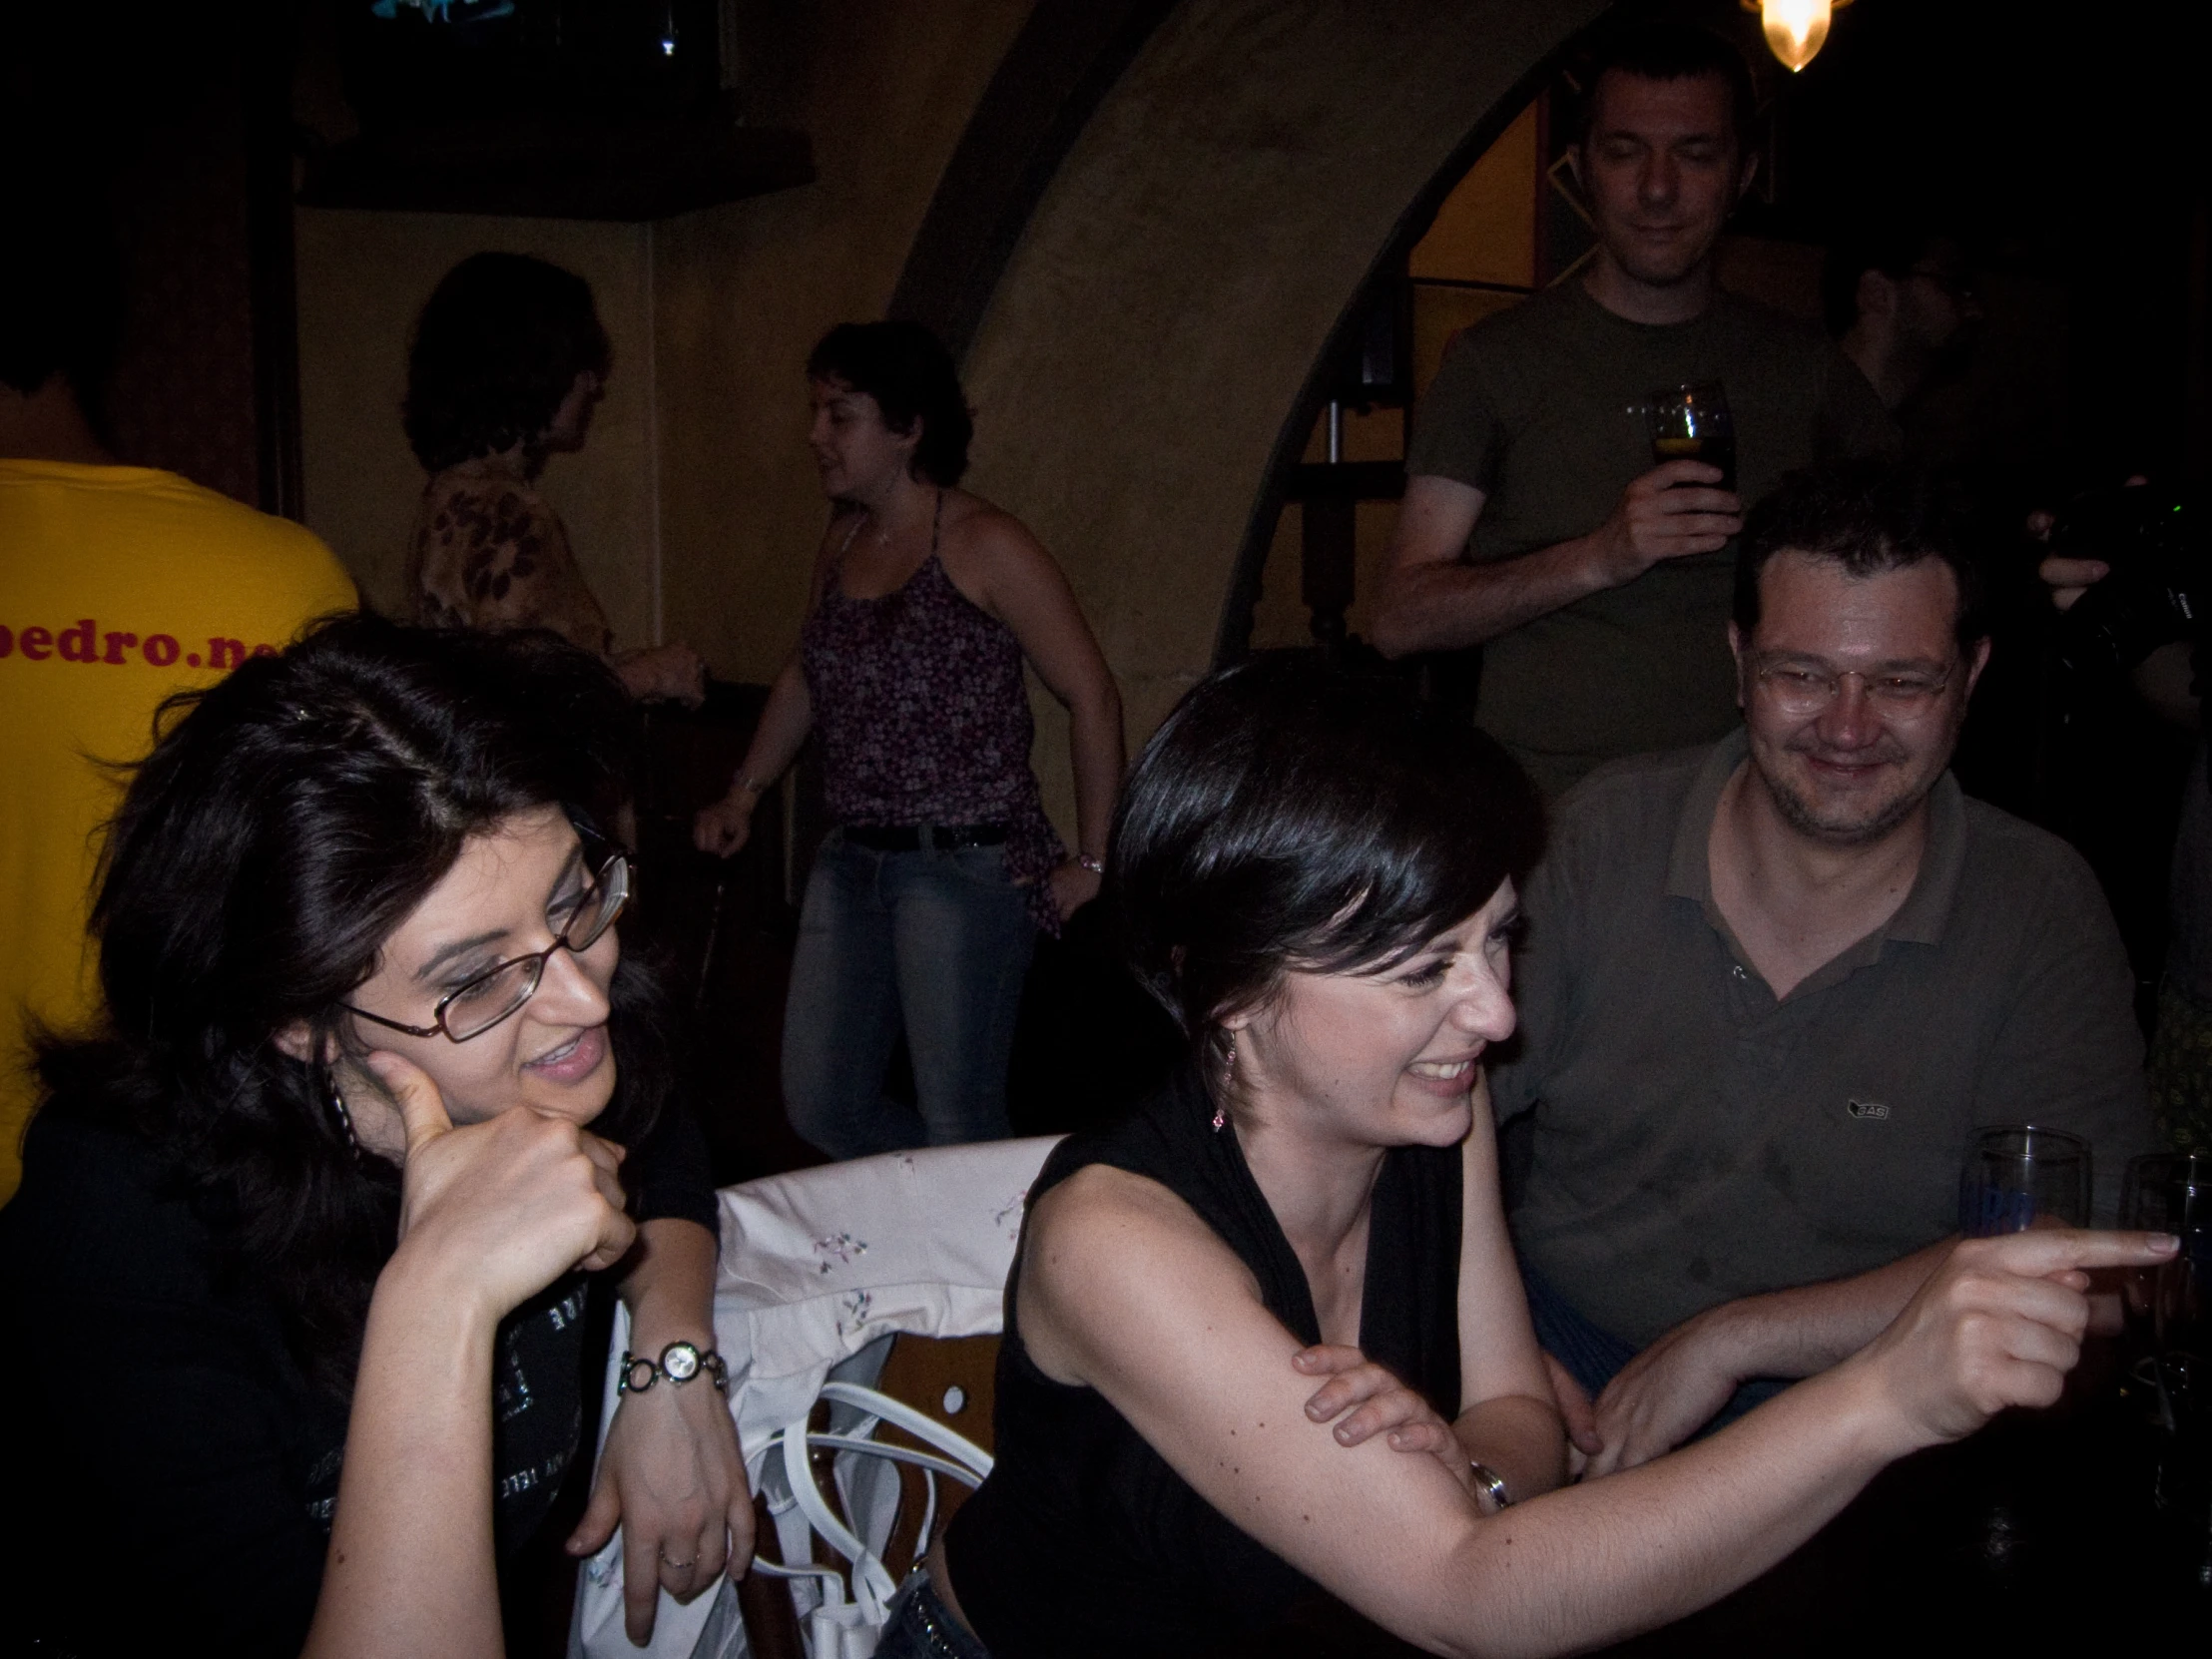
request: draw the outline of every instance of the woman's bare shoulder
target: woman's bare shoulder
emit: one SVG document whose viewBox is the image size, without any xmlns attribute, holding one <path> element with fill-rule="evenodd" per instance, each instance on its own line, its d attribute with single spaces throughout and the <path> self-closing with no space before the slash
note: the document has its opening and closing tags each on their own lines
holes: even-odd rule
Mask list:
<svg viewBox="0 0 2212 1659">
<path fill-rule="evenodd" d="M 1250 1270 L 1186 1203 L 1158 1182 L 1109 1165 L 1090 1165 L 1068 1177 L 1034 1204 L 1022 1248 L 1020 1318 L 1022 1336 L 1033 1362 L 1058 1382 L 1098 1386 L 1100 1379 L 1141 1361 L 1161 1330 L 1182 1323 L 1181 1314 L 1246 1301 L 1259 1305 L 1260 1289 Z"/>
<path fill-rule="evenodd" d="M 1154 1179 L 1109 1165 L 1093 1163 L 1066 1178 L 1034 1204 L 1025 1252 L 1033 1268 L 1041 1268 L 1048 1280 L 1097 1285 L 1103 1275 L 1114 1280 L 1134 1275 L 1139 1283 L 1171 1262 L 1230 1262 L 1245 1271 L 1229 1247 L 1182 1199 Z"/>
<path fill-rule="evenodd" d="M 979 552 L 993 552 L 1003 549 L 1043 549 L 1035 536 L 1015 515 L 983 497 L 956 488 L 944 490 L 943 529 L 945 545 L 971 548 Z"/>
</svg>

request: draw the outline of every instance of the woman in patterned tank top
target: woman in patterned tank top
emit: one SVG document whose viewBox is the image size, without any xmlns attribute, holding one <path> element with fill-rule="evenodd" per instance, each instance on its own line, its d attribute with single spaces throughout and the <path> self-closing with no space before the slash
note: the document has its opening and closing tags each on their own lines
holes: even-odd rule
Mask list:
<svg viewBox="0 0 2212 1659">
<path fill-rule="evenodd" d="M 801 644 L 779 674 L 751 746 L 726 798 L 698 816 L 696 838 L 702 849 L 729 857 L 746 844 L 755 807 L 813 734 L 820 740 L 829 808 L 838 827 L 825 843 L 808 886 L 785 1020 L 783 1078 L 788 1114 L 801 1135 L 834 1157 L 1006 1136 L 1005 1083 L 1015 1020 L 1036 927 L 1052 930 L 1096 892 L 1124 753 L 1119 691 L 1062 572 L 1014 517 L 958 487 L 973 426 L 949 353 L 919 324 L 880 321 L 832 328 L 811 355 L 812 445 L 833 511 L 818 554 Z M 1044 816 L 1029 761 L 1032 730 L 1024 664 L 1069 711 L 1079 849 L 1070 856 Z M 912 1059 L 919 1114 L 883 1099 L 884 1069 L 902 1028 Z"/>
</svg>

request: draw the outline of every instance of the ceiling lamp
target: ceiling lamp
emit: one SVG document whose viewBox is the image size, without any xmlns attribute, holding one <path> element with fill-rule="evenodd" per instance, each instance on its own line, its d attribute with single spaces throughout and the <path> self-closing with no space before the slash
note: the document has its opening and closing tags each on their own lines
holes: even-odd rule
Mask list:
<svg viewBox="0 0 2212 1659">
<path fill-rule="evenodd" d="M 1760 13 L 1764 36 L 1774 57 L 1792 72 L 1802 71 L 1821 50 L 1829 35 L 1833 11 L 1851 0 L 1742 0 L 1744 9 Z"/>
</svg>

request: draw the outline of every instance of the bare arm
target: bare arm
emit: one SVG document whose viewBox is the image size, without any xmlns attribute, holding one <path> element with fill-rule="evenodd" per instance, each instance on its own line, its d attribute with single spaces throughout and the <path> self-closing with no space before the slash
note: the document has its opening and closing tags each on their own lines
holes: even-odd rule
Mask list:
<svg viewBox="0 0 2212 1659">
<path fill-rule="evenodd" d="M 386 1053 L 368 1062 L 399 1100 L 408 1136 L 399 1246 L 378 1278 L 365 1327 L 323 1579 L 305 1651 L 315 1657 L 428 1653 L 495 1659 L 503 1650 L 492 1536 L 491 1370 L 499 1319 L 572 1266 L 601 1268 L 619 1259 L 635 1239 L 615 1174 L 622 1154 L 569 1122 L 519 1106 L 483 1124 L 455 1130 L 427 1076 Z"/>
<path fill-rule="evenodd" d="M 1477 645 L 1598 591 L 1627 584 L 1660 560 L 1716 551 L 1741 529 L 1740 503 L 1734 494 L 1715 488 L 1721 471 L 1702 462 L 1670 461 L 1633 480 L 1604 522 L 1588 534 L 1506 560 L 1467 563 L 1464 549 L 1486 499 L 1482 491 L 1452 479 L 1425 475 L 1410 476 L 1389 550 L 1389 568 L 1373 625 L 1378 648 L 1390 657 Z"/>
<path fill-rule="evenodd" d="M 754 1513 L 734 1426 L 724 1396 L 703 1377 L 679 1387 L 659 1383 L 641 1393 L 624 1394 L 610 1426 L 590 1506 L 567 1544 L 571 1554 L 590 1555 L 602 1548 L 619 1523 L 623 1530 L 626 1627 L 634 1644 L 650 1640 L 661 1587 L 685 1602 L 711 1587 L 725 1570 L 741 1577 L 752 1557 Z M 696 1222 L 665 1217 L 645 1222 L 620 1292 L 631 1313 L 630 1352 L 655 1360 L 673 1343 L 688 1342 L 706 1353 L 714 1348 L 713 1299 L 718 1246 L 713 1233 Z"/>
<path fill-rule="evenodd" d="M 1473 1129 L 1462 1146 L 1462 1226 L 1457 1285 L 1461 1390 L 1456 1421 L 1445 1425 L 1412 1388 L 1355 1349 L 1322 1345 L 1295 1357 L 1301 1375 L 1331 1378 L 1304 1407 L 1315 1422 L 1335 1422 L 1334 1436 L 1349 1447 L 1383 1432 L 1394 1450 L 1435 1454 L 1455 1479 L 1470 1487 L 1468 1459 L 1478 1460 L 1501 1477 L 1510 1502 L 1558 1487 L 1565 1475 L 1565 1437 L 1532 1329 L 1503 1217 L 1496 1172 L 1496 1143 L 1485 1078 L 1478 1076 Z"/>
<path fill-rule="evenodd" d="M 985 608 L 1008 626 L 1040 679 L 1070 713 L 1070 746 L 1077 804 L 1078 851 L 1103 862 L 1113 810 L 1126 762 L 1121 700 L 1115 680 L 1063 573 L 1041 544 L 1011 516 L 992 511 L 975 542 Z M 1097 893 L 1098 874 L 1078 868 L 1054 879 L 1063 914 Z"/>
<path fill-rule="evenodd" d="M 1020 1332 L 1038 1366 L 1058 1381 L 1094 1386 L 1210 1504 L 1269 1548 L 1386 1628 L 1439 1654 L 1543 1654 L 1592 1645 L 1674 1618 L 1756 1576 L 1831 1518 L 1884 1463 L 1917 1447 L 1968 1433 L 2002 1404 L 2054 1399 L 2088 1317 L 2078 1267 L 2163 1258 L 2141 1236 L 2035 1232 L 1964 1245 L 1876 1346 L 1694 1447 L 1611 1480 L 1554 1491 L 1486 1518 L 1434 1458 L 1400 1455 L 1379 1441 L 1345 1450 L 1301 1409 L 1309 1385 L 1289 1364 L 1297 1342 L 1262 1306 L 1248 1270 L 1172 1194 L 1128 1173 L 1094 1167 L 1075 1175 L 1036 1205 L 1020 1271 Z"/>
<path fill-rule="evenodd" d="M 779 672 L 744 759 L 724 798 L 696 815 L 693 841 L 703 851 L 726 857 L 734 856 L 749 840 L 753 815 L 761 799 L 796 759 L 813 726 L 812 705 L 799 653 L 795 651 Z"/>
<path fill-rule="evenodd" d="M 1463 1183 L 1459 1289 L 1459 1344 L 1461 1360 L 1461 1413 L 1453 1428 L 1464 1450 L 1498 1472 L 1514 1502 L 1557 1487 L 1565 1477 L 1565 1438 L 1536 1343 L 1504 1217 L 1497 1171 L 1496 1136 L 1486 1076 L 1478 1072 L 1473 1126 L 1462 1148 Z"/>
<path fill-rule="evenodd" d="M 699 812 L 694 823 L 694 843 L 703 851 L 729 858 L 741 850 L 750 836 L 753 813 L 765 793 L 793 765 L 813 727 L 813 712 L 800 651 L 796 648 L 780 670 L 746 755 L 723 800 Z M 818 607 L 834 570 L 837 555 L 850 538 L 850 515 L 841 513 L 833 516 L 818 549 L 810 581 L 808 615 Z"/>
<path fill-rule="evenodd" d="M 1832 1367 L 1867 1346 L 1886 1329 L 1947 1257 L 1954 1241 L 1946 1240 L 1864 1275 L 1727 1302 L 1683 1323 L 1638 1354 L 1607 1386 L 1595 1403 L 1596 1426 L 1605 1448 L 1591 1460 L 1588 1472 L 1595 1477 L 1634 1466 L 1673 1449 L 1713 1419 L 1739 1384 L 1756 1378 L 1806 1378 Z"/>
</svg>

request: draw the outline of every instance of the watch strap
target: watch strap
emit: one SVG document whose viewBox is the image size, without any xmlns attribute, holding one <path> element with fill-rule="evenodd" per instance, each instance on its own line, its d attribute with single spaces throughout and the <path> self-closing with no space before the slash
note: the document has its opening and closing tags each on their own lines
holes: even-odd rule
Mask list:
<svg viewBox="0 0 2212 1659">
<path fill-rule="evenodd" d="M 618 1393 L 643 1393 L 664 1380 L 677 1388 L 701 1376 L 709 1378 L 718 1391 L 728 1392 L 728 1366 L 716 1350 L 681 1341 L 667 1345 L 657 1360 L 625 1350 L 618 1374 Z"/>
</svg>

